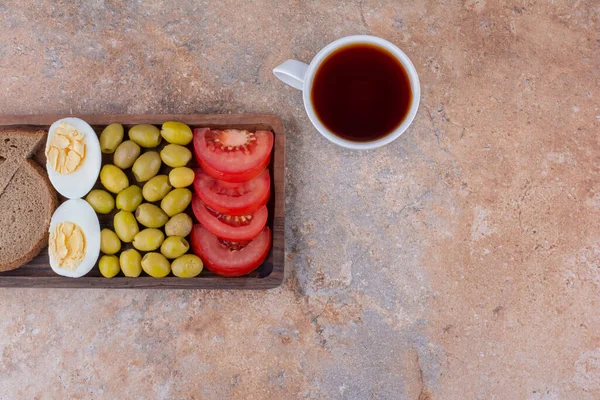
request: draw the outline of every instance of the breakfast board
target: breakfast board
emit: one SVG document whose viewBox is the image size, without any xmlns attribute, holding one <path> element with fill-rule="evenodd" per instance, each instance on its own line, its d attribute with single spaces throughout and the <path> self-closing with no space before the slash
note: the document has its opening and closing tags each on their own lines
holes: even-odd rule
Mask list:
<svg viewBox="0 0 600 400">
<path fill-rule="evenodd" d="M 44 248 L 32 261 L 16 269 L 0 273 L 0 287 L 59 288 L 127 288 L 204 289 L 270 289 L 280 285 L 284 277 L 284 227 L 285 135 L 281 119 L 275 115 L 263 114 L 198 114 L 134 115 L 107 114 L 75 116 L 82 118 L 93 128 L 98 136 L 107 125 L 117 121 L 127 128 L 140 124 L 160 125 L 166 121 L 179 121 L 189 125 L 191 129 L 206 127 L 213 129 L 237 129 L 251 131 L 270 131 L 274 136 L 274 143 L 271 160 L 267 168 L 271 176 L 271 196 L 267 204 L 268 215 L 267 226 L 272 232 L 272 247 L 262 265 L 247 275 L 239 277 L 224 277 L 216 275 L 206 269 L 197 277 L 184 279 L 173 276 L 167 276 L 159 279 L 144 275 L 134 278 L 125 276 L 121 274 L 110 279 L 103 277 L 97 265 L 85 276 L 75 279 L 55 274 L 49 265 L 48 249 Z M 54 115 L 0 115 L 0 129 L 22 128 L 48 130 L 52 122 L 68 116 Z M 108 227 L 114 216 L 113 214 L 99 215 L 100 227 Z M 46 163 L 43 148 L 32 157 L 42 168 Z M 193 217 L 191 206 L 185 212 Z M 59 195 L 59 203 L 63 203 L 66 199 Z"/>
</svg>

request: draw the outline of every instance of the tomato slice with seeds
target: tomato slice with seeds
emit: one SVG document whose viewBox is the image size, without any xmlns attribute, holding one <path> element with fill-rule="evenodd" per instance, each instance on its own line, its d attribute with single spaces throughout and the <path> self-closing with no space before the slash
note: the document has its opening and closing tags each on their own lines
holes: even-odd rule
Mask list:
<svg viewBox="0 0 600 400">
<path fill-rule="evenodd" d="M 237 242 L 250 241 L 260 234 L 266 224 L 268 216 L 268 212 L 266 206 L 264 206 L 254 213 L 240 216 L 233 216 L 220 213 L 209 208 L 195 195 L 192 201 L 192 208 L 195 216 L 200 224 L 213 234 L 222 239 Z"/>
<path fill-rule="evenodd" d="M 194 148 L 197 161 L 205 170 L 207 174 L 217 179 L 229 182 L 241 182 L 253 179 L 265 169 L 269 163 L 274 140 L 272 132 L 268 131 L 260 131 L 252 132 L 245 130 L 230 129 L 220 130 L 212 130 L 208 128 L 195 128 L 194 133 Z"/>
<path fill-rule="evenodd" d="M 202 201 L 205 204 L 213 210 L 226 215 L 238 216 L 252 214 L 259 210 L 268 202 L 270 194 L 270 178 L 269 171 L 265 170 L 252 180 L 246 182 L 234 183 L 218 180 L 206 174 L 198 168 L 195 172 L 194 188 L 197 195 Z"/>
<path fill-rule="evenodd" d="M 211 233 L 200 224 L 196 224 L 193 228 L 190 237 L 191 246 L 194 253 L 202 259 L 207 269 L 216 274 L 229 277 L 243 276 L 249 273 L 261 265 L 267 256 L 270 250 L 272 238 L 270 229 L 266 226 L 256 238 L 244 245 L 237 246 L 223 241 Z"/>
</svg>

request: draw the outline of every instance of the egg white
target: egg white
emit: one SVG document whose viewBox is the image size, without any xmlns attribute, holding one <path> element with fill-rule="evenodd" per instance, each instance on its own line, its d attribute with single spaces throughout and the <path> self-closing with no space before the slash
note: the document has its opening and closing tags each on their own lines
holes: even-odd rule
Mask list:
<svg viewBox="0 0 600 400">
<path fill-rule="evenodd" d="M 91 190 L 98 178 L 101 166 L 102 156 L 98 137 L 92 127 L 84 121 L 78 118 L 64 118 L 53 123 L 50 127 L 46 144 L 46 152 L 48 149 L 50 140 L 55 133 L 56 128 L 60 123 L 65 122 L 75 127 L 78 131 L 84 135 L 86 147 L 85 151 L 86 155 L 81 166 L 74 173 L 62 175 L 56 172 L 47 160 L 46 167 L 49 178 L 54 188 L 62 195 L 70 199 L 83 197 Z"/>
<path fill-rule="evenodd" d="M 62 222 L 72 222 L 78 225 L 83 231 L 85 238 L 85 254 L 83 260 L 75 270 L 68 270 L 60 268 L 50 252 L 49 255 L 50 266 L 54 272 L 60 275 L 68 277 L 77 278 L 86 275 L 94 266 L 98 259 L 100 251 L 100 227 L 97 215 L 91 206 L 85 200 L 79 199 L 73 199 L 65 202 L 55 211 L 52 217 L 49 230 L 50 234 L 54 231 L 55 227 Z"/>
</svg>

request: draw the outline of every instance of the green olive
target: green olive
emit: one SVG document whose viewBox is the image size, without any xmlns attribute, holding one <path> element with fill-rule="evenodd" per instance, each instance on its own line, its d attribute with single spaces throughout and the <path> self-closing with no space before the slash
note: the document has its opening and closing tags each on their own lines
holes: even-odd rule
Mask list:
<svg viewBox="0 0 600 400">
<path fill-rule="evenodd" d="M 136 234 L 132 243 L 135 248 L 141 251 L 153 251 L 159 248 L 162 244 L 164 240 L 164 234 L 161 230 L 153 228 L 148 228 L 143 230 Z"/>
<path fill-rule="evenodd" d="M 143 191 L 143 196 L 146 201 L 153 202 L 157 201 L 162 200 L 167 193 L 172 189 L 172 187 L 169 182 L 169 177 L 166 175 L 157 175 L 149 180 L 144 184 Z"/>
<path fill-rule="evenodd" d="M 160 130 L 156 126 L 148 124 L 140 124 L 132 127 L 129 131 L 129 138 L 142 147 L 148 148 L 152 148 L 158 146 L 161 141 Z"/>
<path fill-rule="evenodd" d="M 123 140 L 124 135 L 124 131 L 123 126 L 119 123 L 112 123 L 105 128 L 100 135 L 99 140 L 101 151 L 106 154 L 110 154 L 114 153 L 117 148 Z"/>
<path fill-rule="evenodd" d="M 119 238 L 116 233 L 109 229 L 105 228 L 101 230 L 101 241 L 100 248 L 101 252 L 108 255 L 112 255 L 120 251 L 121 247 L 121 242 Z"/>
<path fill-rule="evenodd" d="M 116 205 L 118 209 L 128 211 L 133 213 L 140 204 L 141 204 L 142 200 L 142 190 L 139 186 L 135 185 L 131 185 L 117 194 L 116 201 Z"/>
<path fill-rule="evenodd" d="M 108 214 L 114 209 L 115 205 L 115 200 L 111 194 L 103 190 L 98 189 L 94 189 L 86 196 L 86 200 L 92 207 L 96 213 L 101 214 Z"/>
<path fill-rule="evenodd" d="M 195 176 L 194 172 L 191 168 L 184 167 L 173 168 L 169 174 L 169 181 L 172 187 L 176 188 L 180 188 L 189 186 L 193 183 Z"/>
<path fill-rule="evenodd" d="M 201 259 L 197 256 L 192 254 L 186 254 L 175 259 L 172 263 L 171 268 L 174 275 L 181 278 L 192 278 L 200 274 L 203 269 L 203 263 Z"/>
<path fill-rule="evenodd" d="M 161 166 L 161 160 L 160 156 L 157 152 L 153 151 L 149 151 L 141 155 L 133 164 L 132 171 L 135 177 L 138 182 L 144 182 L 150 179 L 155 176 L 158 172 Z"/>
<path fill-rule="evenodd" d="M 169 218 L 163 210 L 159 207 L 155 205 L 148 203 L 144 203 L 139 206 L 136 211 L 135 215 L 139 223 L 149 228 L 159 228 L 165 225 Z"/>
<path fill-rule="evenodd" d="M 156 278 L 160 278 L 164 277 L 168 275 L 170 271 L 170 263 L 162 254 L 154 252 L 145 254 L 141 262 L 141 265 L 144 271 L 149 275 Z"/>
<path fill-rule="evenodd" d="M 190 190 L 186 188 L 178 188 L 173 190 L 165 196 L 161 202 L 161 208 L 165 211 L 168 216 L 172 216 L 179 213 L 183 212 L 188 206 L 190 204 L 192 195 Z"/>
<path fill-rule="evenodd" d="M 160 156 L 163 162 L 167 165 L 174 168 L 177 167 L 185 167 L 192 158 L 192 154 L 190 150 L 183 146 L 175 144 L 170 144 L 165 146 L 161 152 L 160 151 Z"/>
<path fill-rule="evenodd" d="M 171 217 L 165 226 L 165 232 L 167 236 L 177 236 L 184 237 L 188 236 L 191 232 L 193 225 L 192 219 L 188 214 L 184 213 L 180 213 Z"/>
<path fill-rule="evenodd" d="M 132 242 L 135 236 L 139 231 L 139 227 L 134 215 L 130 212 L 121 210 L 114 216 L 113 223 L 115 231 L 120 240 L 126 243 Z"/>
<path fill-rule="evenodd" d="M 167 142 L 175 144 L 183 145 L 187 145 L 192 141 L 193 135 L 191 128 L 187 125 L 183 123 L 179 122 L 167 121 L 162 126 L 161 135 Z"/>
<path fill-rule="evenodd" d="M 117 166 L 122 169 L 126 169 L 131 167 L 139 156 L 141 149 L 134 141 L 128 140 L 120 144 L 115 151 L 113 158 L 113 163 Z"/>
<path fill-rule="evenodd" d="M 142 270 L 141 263 L 142 258 L 139 252 L 134 249 L 129 249 L 122 252 L 119 258 L 120 267 L 126 277 L 138 277 L 141 273 Z"/>
<path fill-rule="evenodd" d="M 183 237 L 175 236 L 170 236 L 165 239 L 162 244 L 160 248 L 160 252 L 167 258 L 172 259 L 179 257 L 186 253 L 189 249 L 189 243 Z"/>
<path fill-rule="evenodd" d="M 114 255 L 105 255 L 100 258 L 99 263 L 99 268 L 102 275 L 107 278 L 111 278 L 118 274 L 120 270 L 119 259 Z"/>
<path fill-rule="evenodd" d="M 114 165 L 108 164 L 103 166 L 100 175 L 100 180 L 103 186 L 108 190 L 113 193 L 117 193 L 126 188 L 129 184 L 128 178 L 122 170 Z"/>
</svg>

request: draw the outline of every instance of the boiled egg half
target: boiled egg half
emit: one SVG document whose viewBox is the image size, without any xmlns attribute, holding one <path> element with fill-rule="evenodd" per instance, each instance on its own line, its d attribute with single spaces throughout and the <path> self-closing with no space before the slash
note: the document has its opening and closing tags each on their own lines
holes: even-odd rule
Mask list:
<svg viewBox="0 0 600 400">
<path fill-rule="evenodd" d="M 95 132 L 89 124 L 78 118 L 64 118 L 53 123 L 50 127 L 46 143 L 45 153 L 47 161 L 46 167 L 49 178 L 55 189 L 63 196 L 71 199 L 83 197 L 90 191 L 97 180 L 100 171 L 102 159 L 101 150 L 98 138 Z"/>
<path fill-rule="evenodd" d="M 100 227 L 97 215 L 93 209 L 84 199 L 73 199 L 65 202 L 55 211 L 52 217 L 49 230 L 49 240 L 48 249 L 50 265 L 54 272 L 63 276 L 76 278 L 86 275 L 94 266 L 98 259 L 100 251 Z"/>
</svg>

